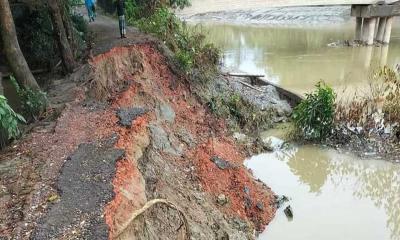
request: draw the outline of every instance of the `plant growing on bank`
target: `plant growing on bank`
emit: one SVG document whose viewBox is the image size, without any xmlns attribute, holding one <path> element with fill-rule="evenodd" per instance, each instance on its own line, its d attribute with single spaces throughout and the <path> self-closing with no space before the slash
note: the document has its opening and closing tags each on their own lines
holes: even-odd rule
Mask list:
<svg viewBox="0 0 400 240">
<path fill-rule="evenodd" d="M 323 82 L 319 82 L 316 86 L 317 89 L 313 93 L 306 94 L 306 98 L 294 109 L 292 116 L 296 132 L 302 137 L 307 140 L 320 140 L 324 139 L 330 135 L 332 131 L 333 127 L 335 112 L 335 100 L 336 96 L 332 88 L 328 86 Z"/>
<path fill-rule="evenodd" d="M 16 90 L 17 93 L 20 99 L 22 112 L 24 116 L 28 119 L 32 120 L 36 120 L 38 116 L 46 110 L 47 104 L 47 98 L 46 93 L 39 90 L 29 89 L 31 88 L 21 88 L 18 84 L 13 76 L 10 76 L 10 80 Z"/>
<path fill-rule="evenodd" d="M 20 122 L 22 123 L 26 123 L 25 119 L 20 115 L 14 112 L 12 108 L 8 105 L 7 99 L 2 95 L 0 95 L 0 135 L 4 134 L 8 135 L 4 138 L 9 140 L 13 138 L 16 138 L 20 136 L 20 131 L 18 127 L 18 123 Z M 0 144 L 1 147 L 3 145 L 3 141 L 4 137 L 3 135 L 0 139 L 1 143 Z"/>
<path fill-rule="evenodd" d="M 155 11 L 155 13 L 148 18 L 143 18 L 129 23 L 134 24 L 142 31 L 153 34 L 165 42 L 168 47 L 175 53 L 177 60 L 184 71 L 189 72 L 192 68 L 203 69 L 215 67 L 219 60 L 220 51 L 211 44 L 206 43 L 205 36 L 199 27 L 193 27 L 191 28 L 185 23 L 180 20 L 167 8 L 160 8 Z"/>
<path fill-rule="evenodd" d="M 187 6 L 190 6 L 190 1 L 188 0 L 127 0 L 126 3 L 126 15 L 131 18 L 135 19 L 139 19 L 144 17 L 148 17 L 154 14 L 158 9 L 163 8 L 172 8 L 174 9 L 179 8 L 181 9 Z"/>
<path fill-rule="evenodd" d="M 383 67 L 375 70 L 369 76 L 369 87 L 367 92 L 359 96 L 355 95 L 350 99 L 346 99 L 346 101 L 338 101 L 336 109 L 336 121 L 340 123 L 345 123 L 350 126 L 359 127 L 366 132 L 373 132 L 382 133 L 386 127 L 392 128 L 389 125 L 397 125 L 400 121 L 400 79 L 398 73 L 392 69 L 387 67 Z"/>
</svg>

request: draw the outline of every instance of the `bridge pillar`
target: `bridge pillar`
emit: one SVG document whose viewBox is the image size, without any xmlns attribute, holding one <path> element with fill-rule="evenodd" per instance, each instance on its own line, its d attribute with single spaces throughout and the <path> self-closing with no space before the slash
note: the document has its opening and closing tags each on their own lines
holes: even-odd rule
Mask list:
<svg viewBox="0 0 400 240">
<path fill-rule="evenodd" d="M 361 17 L 356 17 L 356 25 L 355 36 L 355 40 L 358 41 L 362 40 L 362 28 L 363 18 Z"/>
<path fill-rule="evenodd" d="M 377 17 L 376 20 L 374 32 L 374 41 L 376 39 L 379 25 L 380 21 L 381 18 L 379 17 Z"/>
<path fill-rule="evenodd" d="M 368 45 L 372 45 L 374 40 L 375 31 L 376 19 L 377 18 L 373 17 L 371 18 L 364 18 L 363 24 L 363 28 L 362 32 L 363 38 L 362 40 Z"/>
<path fill-rule="evenodd" d="M 386 17 L 382 17 L 382 19 L 381 17 L 378 25 L 378 28 L 376 36 L 376 41 L 381 42 L 383 41 L 383 39 L 385 31 L 387 18 Z"/>
<path fill-rule="evenodd" d="M 365 55 L 364 56 L 364 65 L 365 69 L 369 69 L 370 68 L 373 54 L 374 47 L 372 46 L 368 46 L 364 48 L 363 49 Z"/>
<path fill-rule="evenodd" d="M 380 63 L 380 64 L 382 67 L 387 65 L 387 61 L 388 55 L 389 45 L 386 45 L 381 47 Z"/>
<path fill-rule="evenodd" d="M 385 44 L 389 44 L 391 35 L 393 19 L 393 17 L 388 17 L 386 21 L 385 30 L 385 32 L 383 38 L 383 43 Z"/>
</svg>

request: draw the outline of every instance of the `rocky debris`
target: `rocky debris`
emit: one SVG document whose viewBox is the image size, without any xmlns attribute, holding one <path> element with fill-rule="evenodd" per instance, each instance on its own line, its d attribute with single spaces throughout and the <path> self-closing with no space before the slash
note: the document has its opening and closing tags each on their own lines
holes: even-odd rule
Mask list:
<svg viewBox="0 0 400 240">
<path fill-rule="evenodd" d="M 161 198 L 159 197 L 167 198 L 172 202 L 179 203 L 180 208 L 184 209 L 189 222 L 191 234 L 191 239 L 195 240 L 210 239 L 231 239 L 235 240 L 254 239 L 251 227 L 251 225 L 237 217 L 236 220 L 227 216 L 215 207 L 215 203 L 217 199 L 197 188 L 195 184 L 181 168 L 183 167 L 173 161 L 166 161 L 160 152 L 150 145 L 142 159 L 139 162 L 140 169 L 146 182 L 146 195 L 148 199 Z M 144 228 L 142 221 L 136 221 L 132 227 L 134 234 L 128 235 L 129 237 L 133 236 L 137 239 L 176 239 L 177 231 L 180 227 L 181 223 L 177 217 L 177 212 L 161 207 L 156 207 L 144 215 L 147 224 Z M 225 194 L 225 198 L 229 201 L 228 197 Z M 168 218 L 168 222 L 163 220 Z M 124 239 L 132 239 L 130 238 L 121 238 Z"/>
<path fill-rule="evenodd" d="M 279 118 L 282 122 L 281 117 L 288 117 L 292 113 L 292 109 L 290 105 L 286 100 L 281 98 L 276 88 L 272 85 L 262 86 L 259 87 L 263 92 L 255 91 L 251 88 L 245 87 L 240 82 L 234 81 L 229 81 L 230 84 L 233 90 L 238 93 L 246 100 L 258 108 L 262 111 L 271 112 L 271 115 L 276 115 L 273 117 Z M 234 79 L 236 78 L 232 77 Z"/>
<path fill-rule="evenodd" d="M 247 136 L 245 134 L 237 132 L 236 131 L 233 135 L 233 137 L 236 141 L 241 142 L 246 142 L 247 140 Z"/>
<path fill-rule="evenodd" d="M 340 41 L 332 42 L 327 44 L 328 47 L 362 47 L 367 46 L 366 43 L 358 40 L 338 40 Z M 374 42 L 374 46 L 378 47 L 383 45 L 381 44 L 383 43 L 376 42 Z"/>
<path fill-rule="evenodd" d="M 124 150 L 115 149 L 114 144 L 117 138 L 113 137 L 105 141 L 92 143 L 81 144 L 77 150 L 68 158 L 63 167 L 57 182 L 57 187 L 59 190 L 59 200 L 55 199 L 55 203 L 40 221 L 31 239 L 59 239 L 63 238 L 68 239 L 108 239 L 109 233 L 108 227 L 103 216 L 103 207 L 112 199 L 113 193 L 112 181 L 116 170 L 115 165 L 117 160 L 121 158 L 124 154 Z"/>
<path fill-rule="evenodd" d="M 273 136 L 269 136 L 269 137 L 262 139 L 261 140 L 262 146 L 265 150 L 270 151 L 275 151 L 281 149 L 284 143 L 284 141 L 278 138 Z"/>
<path fill-rule="evenodd" d="M 249 196 L 245 196 L 244 199 L 244 203 L 245 209 L 251 209 L 253 205 L 253 203 L 250 197 Z"/>
<path fill-rule="evenodd" d="M 229 201 L 227 196 L 223 194 L 219 194 L 221 195 L 218 195 L 217 199 L 217 203 L 222 206 L 226 205 L 228 202 Z"/>
<path fill-rule="evenodd" d="M 256 205 L 257 209 L 259 209 L 261 211 L 265 210 L 264 209 L 264 204 L 261 202 L 257 202 Z"/>
<path fill-rule="evenodd" d="M 147 110 L 145 108 L 139 107 L 131 107 L 127 108 L 121 108 L 117 110 L 117 115 L 120 121 L 119 122 L 122 126 L 129 127 L 131 126 L 132 122 L 133 121 L 139 117 L 147 113 Z"/>
<path fill-rule="evenodd" d="M 250 188 L 247 186 L 244 187 L 244 192 L 246 195 L 250 195 Z"/>
<path fill-rule="evenodd" d="M 214 156 L 210 159 L 219 169 L 223 170 L 235 168 L 237 167 L 228 161 L 221 158 L 217 156 Z"/>
<path fill-rule="evenodd" d="M 152 123 L 149 127 L 152 139 L 152 142 L 155 148 L 156 149 L 161 151 L 164 152 L 175 155 L 182 155 L 182 149 L 177 148 L 179 147 L 174 147 L 171 143 L 170 139 L 169 139 L 168 135 L 163 128 L 157 125 L 153 124 Z"/>
<path fill-rule="evenodd" d="M 277 195 L 273 196 L 275 197 L 275 201 L 274 201 L 276 208 L 279 208 L 284 204 L 289 201 L 289 198 L 287 196 L 283 195 L 279 196 Z"/>
<path fill-rule="evenodd" d="M 266 103 L 270 103 L 273 107 L 273 109 L 277 112 L 278 116 L 288 116 L 292 113 L 292 109 L 290 105 L 286 100 L 282 100 L 277 90 L 274 86 L 270 85 L 266 85 L 268 86 L 261 87 L 264 88 L 264 94 L 261 100 L 264 98 Z M 261 105 L 261 109 L 268 109 L 268 105 L 265 104 Z"/>
<path fill-rule="evenodd" d="M 170 123 L 173 123 L 175 120 L 175 112 L 171 106 L 171 105 L 168 104 L 164 102 L 160 102 L 157 107 L 156 110 L 156 115 L 158 120 L 166 121 Z"/>
<path fill-rule="evenodd" d="M 397 133 L 398 132 L 394 131 L 390 134 L 386 134 L 383 130 L 381 133 L 373 131 L 366 131 L 360 127 L 356 127 L 348 126 L 348 124 L 338 124 L 331 135 L 327 140 L 325 144 L 333 148 L 340 149 L 344 151 L 349 151 L 354 153 L 364 158 L 370 158 L 372 157 L 376 159 L 378 158 L 383 159 L 394 162 L 398 161 L 400 156 L 399 139 L 396 137 Z"/>
<path fill-rule="evenodd" d="M 193 136 L 192 135 L 188 130 L 184 128 L 180 128 L 176 133 L 177 137 L 183 142 L 190 148 L 193 148 L 197 143 Z"/>
<path fill-rule="evenodd" d="M 292 219 L 293 217 L 293 212 L 291 207 L 290 205 L 288 206 L 284 209 L 284 212 L 286 216 L 288 219 Z"/>
<path fill-rule="evenodd" d="M 250 188 L 248 186 L 244 186 L 244 190 L 243 188 L 245 194 L 244 197 L 244 205 L 245 209 L 251 209 L 253 205 L 253 202 L 250 195 Z"/>
<path fill-rule="evenodd" d="M 248 231 L 250 227 L 248 223 L 248 222 L 245 221 L 237 217 L 236 217 L 232 219 L 231 222 L 235 228 L 239 230 L 239 231 L 246 232 Z"/>
</svg>

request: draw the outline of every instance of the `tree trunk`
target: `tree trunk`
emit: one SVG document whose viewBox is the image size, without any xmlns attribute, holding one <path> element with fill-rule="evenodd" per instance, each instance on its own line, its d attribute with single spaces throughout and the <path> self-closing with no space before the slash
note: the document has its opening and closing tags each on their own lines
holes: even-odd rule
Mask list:
<svg viewBox="0 0 400 240">
<path fill-rule="evenodd" d="M 73 28 L 70 17 L 69 16 L 69 9 L 67 5 L 69 3 L 59 3 L 63 23 L 66 33 L 66 35 L 71 47 L 74 51 L 74 37 Z"/>
<path fill-rule="evenodd" d="M 3 43 L 4 51 L 9 65 L 18 83 L 24 88 L 28 87 L 36 90 L 40 89 L 24 57 L 19 45 L 17 37 L 16 32 L 15 26 L 10 7 L 8 0 L 0 0 L 0 31 Z"/>
<path fill-rule="evenodd" d="M 56 0 L 48 0 L 48 4 L 51 18 L 52 18 L 53 28 L 54 34 L 58 43 L 58 45 L 62 60 L 64 68 L 67 72 L 71 73 L 74 69 L 76 64 L 73 55 L 67 36 L 63 22 L 59 2 Z"/>
<path fill-rule="evenodd" d="M 2 72 L 0 72 L 0 95 L 4 95 L 4 91 L 2 77 Z"/>
</svg>

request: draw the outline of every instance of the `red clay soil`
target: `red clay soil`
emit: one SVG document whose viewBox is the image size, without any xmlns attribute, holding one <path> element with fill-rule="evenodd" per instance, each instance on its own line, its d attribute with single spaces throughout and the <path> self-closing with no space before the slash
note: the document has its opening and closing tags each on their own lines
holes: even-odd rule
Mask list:
<svg viewBox="0 0 400 240">
<path fill-rule="evenodd" d="M 242 164 L 245 157 L 243 152 L 228 135 L 228 131 L 223 120 L 217 119 L 202 106 L 191 93 L 187 85 L 172 73 L 164 57 L 148 43 L 126 47 L 118 47 L 96 57 L 90 63 L 94 68 L 117 56 L 133 50 L 141 54 L 143 59 L 143 70 L 139 73 L 118 69 L 121 78 L 128 79 L 129 87 L 111 98 L 111 105 L 103 109 L 92 111 L 88 108 L 82 106 L 83 97 L 83 91 L 77 86 L 76 100 L 68 105 L 59 118 L 53 131 L 34 131 L 9 150 L 2 158 L 7 157 L 25 156 L 32 160 L 32 166 L 44 166 L 40 173 L 41 177 L 28 195 L 9 201 L 7 206 L 27 206 L 24 220 L 28 225 L 21 226 L 19 230 L 12 225 L 23 219 L 10 219 L 5 226 L 0 229 L 0 236 L 16 236 L 17 231 L 25 232 L 29 236 L 30 229 L 34 228 L 34 223 L 45 207 L 46 201 L 56 190 L 42 190 L 44 181 L 50 187 L 55 180 L 66 158 L 74 152 L 80 143 L 89 142 L 108 137 L 115 132 L 119 138 L 115 146 L 126 151 L 125 159 L 118 161 L 116 175 L 113 181 L 115 196 L 112 202 L 107 205 L 105 212 L 106 223 L 110 226 L 110 239 L 114 238 L 115 233 L 130 213 L 144 205 L 146 201 L 144 180 L 138 168 L 137 162 L 150 142 L 148 126 L 151 121 L 155 120 L 154 107 L 150 100 L 139 96 L 143 92 L 155 99 L 170 103 L 176 115 L 175 122 L 164 126 L 172 132 L 184 128 L 193 135 L 197 143 L 193 149 L 184 149 L 184 156 L 190 160 L 196 167 L 196 172 L 204 190 L 213 196 L 217 196 L 222 193 L 229 197 L 229 204 L 219 207 L 222 211 L 229 215 L 251 220 L 255 225 L 256 229 L 260 231 L 270 222 L 275 210 L 270 207 L 273 193 L 260 183 L 256 182 Z M 126 128 L 119 125 L 114 111 L 120 107 L 127 107 L 134 105 L 141 105 L 149 108 L 150 112 L 134 121 L 131 128 Z M 237 168 L 226 170 L 220 170 L 210 159 L 214 156 L 218 156 L 238 166 Z M 253 202 L 250 207 L 246 208 L 245 203 L 249 197 Z M 177 161 L 169 155 L 164 157 L 164 161 Z M 256 207 L 257 202 L 261 203 L 264 207 L 263 211 Z M 244 191 L 245 187 L 250 190 L 250 196 Z M 42 207 L 29 209 L 34 205 Z M 9 214 L 8 210 L 0 214 Z M 20 201 L 19 205 L 14 201 Z"/>
<path fill-rule="evenodd" d="M 270 208 L 271 200 L 270 190 L 265 188 L 262 184 L 254 181 L 247 170 L 242 166 L 244 157 L 238 150 L 234 143 L 230 140 L 223 137 L 218 137 L 213 140 L 210 139 L 207 143 L 203 144 L 197 148 L 191 153 L 191 157 L 196 163 L 198 173 L 205 191 L 215 194 L 223 194 L 229 198 L 229 206 L 223 209 L 230 215 L 238 215 L 244 219 L 248 218 L 254 223 L 257 231 L 262 231 L 265 227 L 272 219 L 275 210 Z M 209 159 L 214 156 L 218 156 L 224 159 L 228 159 L 233 163 L 240 167 L 236 169 L 221 170 Z M 247 208 L 245 203 L 246 199 L 251 202 L 251 206 Z M 264 209 L 258 209 L 256 205 L 261 203 Z M 245 188 L 249 189 L 249 194 L 245 193 Z"/>
<path fill-rule="evenodd" d="M 151 80 L 141 82 L 141 90 L 155 98 L 169 102 L 176 114 L 175 123 L 168 126 L 172 132 L 180 128 L 185 128 L 196 138 L 199 143 L 194 149 L 187 151 L 186 155 L 197 167 L 197 173 L 205 191 L 217 196 L 222 193 L 229 197 L 229 206 L 220 208 L 230 215 L 237 215 L 243 219 L 249 218 L 254 224 L 257 230 L 261 231 L 273 216 L 275 210 L 270 208 L 271 202 L 271 192 L 262 185 L 256 182 L 242 164 L 245 157 L 241 148 L 238 148 L 232 139 L 227 137 L 227 130 L 223 120 L 215 119 L 194 97 L 189 94 L 189 89 L 176 76 L 172 74 L 164 58 L 151 45 L 143 44 L 134 47 L 143 55 L 143 65 L 144 71 L 138 76 L 132 76 L 136 79 L 143 78 Z M 137 173 L 137 166 L 132 167 L 128 165 L 138 160 L 128 154 L 127 159 L 118 165 L 117 175 L 114 181 L 114 189 L 124 189 L 128 179 L 132 180 Z M 115 190 L 116 197 L 106 209 L 106 219 L 112 230 L 116 229 L 114 211 L 123 203 L 120 191 Z M 132 86 L 128 90 L 118 96 L 114 102 L 114 106 L 130 106 L 135 103 L 134 99 L 138 89 Z M 221 170 L 209 159 L 216 155 L 231 162 L 240 167 L 230 170 Z M 149 118 L 144 118 L 134 122 L 134 126 L 129 135 L 144 131 Z M 118 146 L 126 149 L 133 144 L 132 139 L 124 133 L 120 132 L 121 139 Z M 264 206 L 263 210 L 258 209 L 254 201 L 249 208 L 245 208 L 246 198 L 256 201 Z M 244 192 L 245 187 L 251 191 L 249 196 Z M 165 156 L 165 160 L 174 161 L 172 157 Z M 105 60 L 109 53 L 98 59 Z M 121 52 L 121 50 L 113 50 L 113 52 Z"/>
</svg>

